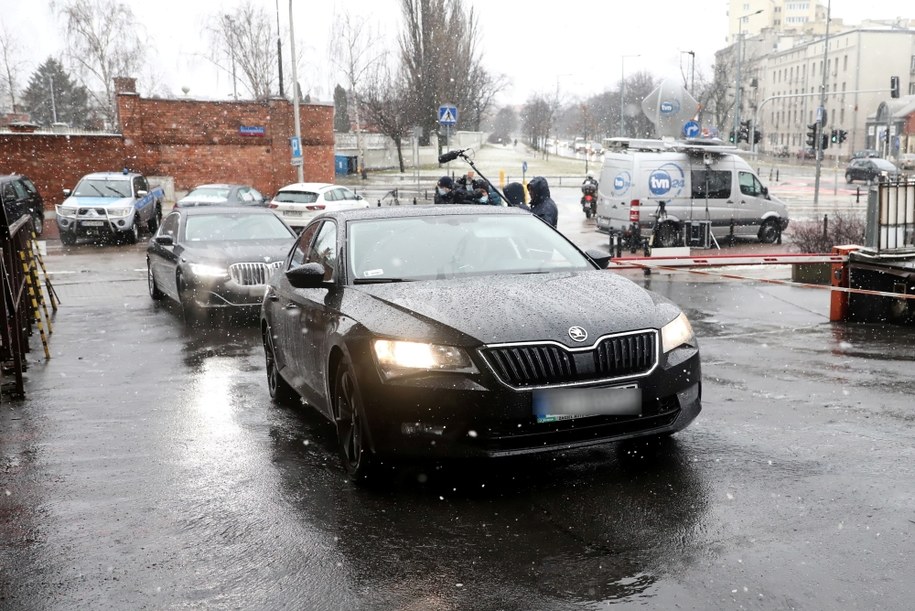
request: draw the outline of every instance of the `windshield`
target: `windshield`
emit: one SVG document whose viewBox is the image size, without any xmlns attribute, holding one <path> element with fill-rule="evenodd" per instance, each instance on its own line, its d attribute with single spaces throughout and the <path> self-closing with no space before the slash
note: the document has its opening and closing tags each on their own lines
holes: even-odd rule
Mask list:
<svg viewBox="0 0 915 611">
<path fill-rule="evenodd" d="M 77 197 L 109 197 L 118 198 L 131 197 L 131 184 L 129 180 L 123 179 L 115 179 L 111 180 L 101 179 L 84 179 L 79 182 L 73 192 L 73 195 Z"/>
<path fill-rule="evenodd" d="M 530 273 L 595 269 L 586 257 L 559 234 L 535 217 L 526 215 L 498 216 L 483 215 L 360 220 L 349 222 L 347 247 L 350 275 L 357 283 L 428 279 L 499 273 Z"/>
<path fill-rule="evenodd" d="M 196 189 L 190 192 L 186 197 L 187 200 L 201 201 L 222 202 L 227 200 L 229 196 L 230 190 L 228 187 L 206 187 Z"/>
<path fill-rule="evenodd" d="M 872 159 L 872 161 L 879 170 L 890 171 L 895 171 L 896 167 L 890 162 L 884 159 Z"/>
<path fill-rule="evenodd" d="M 185 222 L 184 235 L 186 241 L 191 242 L 268 240 L 277 239 L 290 239 L 295 235 L 279 218 L 272 214 L 213 214 L 211 215 L 196 215 L 188 216 Z"/>
</svg>

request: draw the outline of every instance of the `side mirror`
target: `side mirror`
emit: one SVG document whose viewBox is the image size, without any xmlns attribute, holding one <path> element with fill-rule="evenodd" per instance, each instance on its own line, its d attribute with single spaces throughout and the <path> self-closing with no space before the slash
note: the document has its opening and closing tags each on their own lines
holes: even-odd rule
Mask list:
<svg viewBox="0 0 915 611">
<path fill-rule="evenodd" d="M 165 234 L 154 237 L 154 240 L 156 243 L 164 246 L 169 246 L 174 245 L 174 237 L 170 234 Z"/>
<path fill-rule="evenodd" d="M 769 196 L 769 191 L 767 187 L 766 186 L 762 186 L 761 190 L 761 194 L 765 197 L 768 198 Z"/>
<path fill-rule="evenodd" d="M 596 249 L 588 249 L 585 253 L 589 258 L 597 264 L 599 268 L 606 270 L 612 257 L 612 254 Z"/>
<path fill-rule="evenodd" d="M 136 192 L 138 198 L 140 198 L 145 197 L 148 193 L 148 191 L 144 190 L 141 189 Z"/>
<path fill-rule="evenodd" d="M 285 272 L 286 277 L 291 285 L 295 288 L 317 288 L 323 285 L 325 272 L 324 266 L 318 263 L 310 262 L 289 270 Z"/>
<path fill-rule="evenodd" d="M 72 190 L 68 188 L 64 188 L 63 191 L 64 196 L 67 197 L 71 196 L 72 192 Z"/>
</svg>

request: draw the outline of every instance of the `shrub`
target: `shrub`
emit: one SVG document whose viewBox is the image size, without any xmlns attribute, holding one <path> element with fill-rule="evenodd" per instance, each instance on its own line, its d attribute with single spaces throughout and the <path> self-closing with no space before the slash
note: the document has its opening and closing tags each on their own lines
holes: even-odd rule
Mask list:
<svg viewBox="0 0 915 611">
<path fill-rule="evenodd" d="M 791 245 L 791 249 L 798 252 L 815 253 L 830 253 L 834 246 L 849 244 L 864 245 L 866 224 L 863 216 L 854 213 L 837 211 L 825 216 L 827 220 L 792 221 L 785 235 Z"/>
</svg>

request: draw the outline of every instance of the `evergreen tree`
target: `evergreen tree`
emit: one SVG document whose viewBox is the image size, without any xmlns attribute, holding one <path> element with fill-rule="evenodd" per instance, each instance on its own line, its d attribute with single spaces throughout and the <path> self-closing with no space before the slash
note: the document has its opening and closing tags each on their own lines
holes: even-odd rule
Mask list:
<svg viewBox="0 0 915 611">
<path fill-rule="evenodd" d="M 339 83 L 334 90 L 334 104 L 335 108 L 334 123 L 334 131 L 340 133 L 346 133 L 350 132 L 350 121 L 348 113 L 348 107 L 347 92 Z"/>
<path fill-rule="evenodd" d="M 49 126 L 55 122 L 63 122 L 73 127 L 86 128 L 91 124 L 92 118 L 88 105 L 88 93 L 84 87 L 75 83 L 64 69 L 61 63 L 53 58 L 48 58 L 31 76 L 27 87 L 22 96 L 22 103 L 34 122 L 44 126 Z"/>
</svg>

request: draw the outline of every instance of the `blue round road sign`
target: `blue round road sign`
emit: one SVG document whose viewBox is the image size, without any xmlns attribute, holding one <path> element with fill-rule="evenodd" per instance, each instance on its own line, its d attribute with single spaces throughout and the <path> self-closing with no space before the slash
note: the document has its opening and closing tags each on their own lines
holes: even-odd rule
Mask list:
<svg viewBox="0 0 915 611">
<path fill-rule="evenodd" d="M 688 121 L 684 123 L 683 129 L 683 133 L 685 137 L 690 138 L 695 138 L 699 136 L 701 131 L 700 124 L 696 121 Z"/>
</svg>

